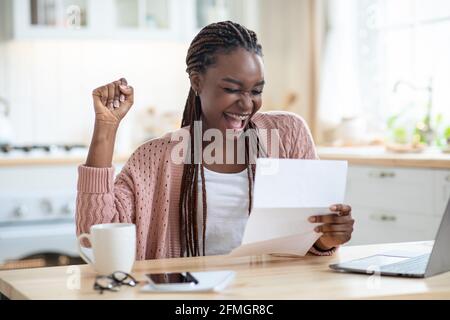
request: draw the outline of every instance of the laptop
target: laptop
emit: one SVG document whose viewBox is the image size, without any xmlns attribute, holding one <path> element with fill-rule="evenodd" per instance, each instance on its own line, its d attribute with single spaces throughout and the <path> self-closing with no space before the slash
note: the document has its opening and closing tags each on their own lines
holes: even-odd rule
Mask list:
<svg viewBox="0 0 450 320">
<path fill-rule="evenodd" d="M 409 257 L 392 256 L 380 254 L 368 257 L 330 265 L 330 268 L 337 271 L 370 274 L 378 274 L 388 276 L 396 276 L 416 278 L 423 278 L 432 276 L 449 271 L 450 271 L 450 197 L 448 203 L 439 227 L 431 253 L 423 254 L 413 257 Z"/>
</svg>

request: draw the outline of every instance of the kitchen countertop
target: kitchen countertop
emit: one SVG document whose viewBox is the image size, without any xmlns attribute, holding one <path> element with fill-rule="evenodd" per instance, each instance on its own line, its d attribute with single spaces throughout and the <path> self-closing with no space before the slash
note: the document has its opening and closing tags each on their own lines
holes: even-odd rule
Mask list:
<svg viewBox="0 0 450 320">
<path fill-rule="evenodd" d="M 370 165 L 381 166 L 404 167 L 450 169 L 450 153 L 444 153 L 438 150 L 429 149 L 419 153 L 399 153 L 386 151 L 384 147 L 324 147 L 318 146 L 317 151 L 320 159 L 327 160 L 347 160 L 349 164 L 358 165 Z"/>
<path fill-rule="evenodd" d="M 318 146 L 317 151 L 320 159 L 327 160 L 347 160 L 349 164 L 360 165 L 372 165 L 381 166 L 404 167 L 433 168 L 450 169 L 450 154 L 434 150 L 425 151 L 420 153 L 400 153 L 388 152 L 382 147 L 326 147 Z M 23 156 L 0 156 L 0 167 L 13 166 L 38 165 L 56 165 L 79 164 L 83 163 L 86 159 L 86 154 L 77 154 L 73 155 L 57 155 L 45 156 L 41 155 Z M 130 155 L 121 154 L 114 157 L 113 163 L 122 163 L 126 162 Z"/>
<path fill-rule="evenodd" d="M 85 163 L 87 155 L 83 154 L 84 155 L 58 155 L 36 156 L 26 156 L 16 157 L 4 156 L 0 156 L 0 167 L 28 166 L 35 165 L 39 166 L 42 165 L 75 165 Z M 130 155 L 118 155 L 113 157 L 113 163 L 125 163 L 128 159 Z"/>
<path fill-rule="evenodd" d="M 384 277 L 377 282 L 370 276 L 362 274 L 339 273 L 329 269 L 328 264 L 364 257 L 383 252 L 394 250 L 404 250 L 423 253 L 430 252 L 433 242 L 413 242 L 409 243 L 381 244 L 358 246 L 342 246 L 334 256 L 309 256 L 299 258 L 272 256 L 234 257 L 226 256 L 214 256 L 136 261 L 131 274 L 143 282 L 135 288 L 123 287 L 117 292 L 105 292 L 101 295 L 92 288 L 96 274 L 91 267 L 86 265 L 0 271 L 0 292 L 9 299 L 369 299 L 450 299 L 450 272 L 423 279 L 412 279 L 397 277 Z M 221 293 L 143 293 L 138 290 L 145 284 L 145 273 L 180 272 L 187 270 L 191 271 L 232 270 L 236 272 L 236 279 Z M 69 278 L 75 275 L 81 277 L 78 287 L 68 287 Z"/>
</svg>

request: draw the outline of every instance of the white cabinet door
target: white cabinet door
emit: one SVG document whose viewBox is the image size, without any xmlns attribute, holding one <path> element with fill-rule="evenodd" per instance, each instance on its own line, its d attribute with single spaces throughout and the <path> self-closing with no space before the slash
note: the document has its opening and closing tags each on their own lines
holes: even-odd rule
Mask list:
<svg viewBox="0 0 450 320">
<path fill-rule="evenodd" d="M 191 41 L 201 28 L 212 22 L 227 20 L 236 21 L 254 30 L 258 30 L 258 12 L 259 4 L 257 0 L 219 0 L 215 1 L 205 0 L 13 0 L 0 0 L 0 11 L 12 13 L 12 20 L 7 22 L 5 18 L 0 21 L 0 38 L 10 37 L 18 39 L 113 39 L 128 40 L 132 39 L 157 40 Z M 11 36 L 2 35 L 7 28 L 12 28 Z"/>
<path fill-rule="evenodd" d="M 435 215 L 442 215 L 447 205 L 448 201 L 450 197 L 450 170 L 435 170 L 434 172 L 435 184 L 434 182 L 435 188 L 434 193 Z"/>
<path fill-rule="evenodd" d="M 7 40 L 11 38 L 12 34 L 12 4 L 11 0 L 4 0 L 0 1 L 0 40 Z"/>
<path fill-rule="evenodd" d="M 184 27 L 180 22 L 182 15 L 186 15 L 184 8 L 183 0 L 13 0 L 1 0 L 6 2 L 0 5 L 1 10 L 10 8 L 13 18 L 9 23 L 12 27 L 12 38 L 17 39 L 146 39 L 179 40 Z"/>
<path fill-rule="evenodd" d="M 450 191 L 450 181 L 446 182 L 448 171 L 437 171 L 430 169 L 416 169 L 388 167 L 362 166 L 349 166 L 346 200 L 344 201 L 353 207 L 352 213 L 355 220 L 354 232 L 350 244 L 363 244 L 429 240 L 434 238 L 436 232 L 443 213 L 444 199 L 448 198 Z"/>
<path fill-rule="evenodd" d="M 432 170 L 416 169 L 410 169 L 387 167 L 353 166 L 349 167 L 346 201 L 354 205 L 360 205 L 366 207 L 371 207 L 398 212 L 432 215 L 434 210 L 433 203 L 433 183 L 434 179 Z"/>
<path fill-rule="evenodd" d="M 441 217 L 437 216 L 420 215 L 414 214 L 400 213 L 395 210 L 390 211 L 385 209 L 361 206 L 355 205 L 352 210 L 352 214 L 355 220 L 354 230 L 350 244 L 355 245 L 382 243 L 387 243 L 413 241 L 433 240 L 438 229 Z"/>
<path fill-rule="evenodd" d="M 211 23 L 221 21 L 230 20 L 244 25 L 248 28 L 257 31 L 259 24 L 258 20 L 259 14 L 259 6 L 264 5 L 256 0 L 218 0 L 214 1 L 208 0 L 183 0 L 184 8 L 186 14 L 182 17 L 184 22 L 183 39 L 190 42 L 203 27 Z"/>
<path fill-rule="evenodd" d="M 103 3 L 108 0 L 97 0 L 98 2 L 90 0 L 73 0 L 69 1 L 59 0 L 48 1 L 38 0 L 14 0 L 12 3 L 12 37 L 19 40 L 26 39 L 45 39 L 62 38 L 66 39 L 81 38 L 87 38 L 97 36 L 99 30 L 93 28 L 93 21 L 97 22 L 97 25 L 103 25 L 94 14 L 93 6 Z"/>
<path fill-rule="evenodd" d="M 190 13 L 184 10 L 184 1 L 176 0 L 108 0 L 111 11 L 109 14 L 111 18 L 111 26 L 106 38 L 123 39 L 138 39 L 169 40 L 179 40 L 183 31 L 182 16 Z"/>
</svg>

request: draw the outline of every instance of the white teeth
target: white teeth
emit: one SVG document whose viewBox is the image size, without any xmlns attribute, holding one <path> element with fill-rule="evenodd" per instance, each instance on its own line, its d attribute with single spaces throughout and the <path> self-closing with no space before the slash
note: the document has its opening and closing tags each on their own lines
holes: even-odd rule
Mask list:
<svg viewBox="0 0 450 320">
<path fill-rule="evenodd" d="M 249 114 L 245 115 L 242 115 L 230 113 L 225 113 L 226 115 L 238 120 L 246 120 L 249 116 Z"/>
</svg>

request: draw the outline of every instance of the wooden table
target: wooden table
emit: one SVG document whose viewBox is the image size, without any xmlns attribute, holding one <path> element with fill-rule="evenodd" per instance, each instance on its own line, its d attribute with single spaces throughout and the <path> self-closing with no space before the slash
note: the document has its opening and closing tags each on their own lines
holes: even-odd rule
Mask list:
<svg viewBox="0 0 450 320">
<path fill-rule="evenodd" d="M 93 289 L 95 273 L 88 265 L 0 271 L 0 292 L 9 299 L 189 299 L 350 299 L 450 299 L 450 272 L 425 279 L 416 279 L 362 275 L 335 272 L 328 268 L 329 263 L 362 257 L 391 250 L 411 250 L 429 253 L 432 242 L 407 243 L 342 247 L 334 257 L 307 256 L 300 258 L 292 258 L 268 256 L 259 256 L 234 258 L 222 256 L 153 260 L 136 262 L 132 273 L 139 280 L 144 280 L 144 273 L 154 272 L 214 270 L 230 269 L 236 271 L 236 279 L 221 293 L 198 293 L 194 294 L 164 293 L 141 293 L 138 288 L 122 287 L 119 292 L 106 292 L 101 295 Z M 77 288 L 78 278 L 81 288 Z"/>
</svg>

